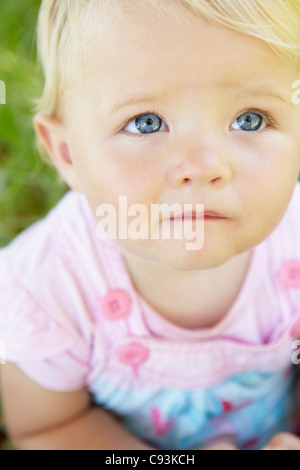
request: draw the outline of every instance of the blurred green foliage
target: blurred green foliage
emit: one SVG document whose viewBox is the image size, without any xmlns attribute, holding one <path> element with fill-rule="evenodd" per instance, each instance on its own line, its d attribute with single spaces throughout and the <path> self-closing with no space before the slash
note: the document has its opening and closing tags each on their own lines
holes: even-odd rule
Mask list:
<svg viewBox="0 0 300 470">
<path fill-rule="evenodd" d="M 27 0 L 23 3 L 19 0 L 0 0 L 0 79 L 6 84 L 6 104 L 0 105 L 0 246 L 4 246 L 19 233 L 38 219 L 44 216 L 58 201 L 68 189 L 64 184 L 58 182 L 57 171 L 42 161 L 36 148 L 35 137 L 32 121 L 34 115 L 33 100 L 41 95 L 42 87 L 42 74 L 36 63 L 36 23 L 41 0 Z"/>
</svg>

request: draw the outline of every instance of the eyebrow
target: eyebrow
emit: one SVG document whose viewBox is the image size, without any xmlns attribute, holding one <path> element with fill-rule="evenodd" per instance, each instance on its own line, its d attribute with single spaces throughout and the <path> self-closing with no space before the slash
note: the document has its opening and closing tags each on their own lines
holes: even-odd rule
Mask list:
<svg viewBox="0 0 300 470">
<path fill-rule="evenodd" d="M 132 95 L 125 95 L 125 97 L 122 101 L 118 102 L 113 106 L 112 111 L 113 112 L 118 111 L 119 109 L 141 103 L 149 103 L 157 99 L 157 96 L 153 95 L 141 95 L 141 96 L 134 94 L 130 94 Z"/>
<path fill-rule="evenodd" d="M 249 93 L 253 94 L 257 96 L 262 96 L 274 98 L 282 101 L 286 104 L 291 105 L 293 100 L 284 95 L 280 92 L 269 87 L 270 86 L 245 86 L 240 89 L 242 93 Z M 136 104 L 143 103 L 149 103 L 153 101 L 159 97 L 153 95 L 143 95 L 129 94 L 124 97 L 122 101 L 116 103 L 112 108 L 112 112 L 115 112 L 125 107 L 132 106 Z"/>
<path fill-rule="evenodd" d="M 270 86 L 266 85 L 257 86 L 253 86 L 249 85 L 251 86 L 246 86 L 242 88 L 243 93 L 244 92 L 253 94 L 257 96 L 262 96 L 274 98 L 278 99 L 282 101 L 286 104 L 290 105 L 292 104 L 292 100 L 291 96 L 288 97 L 287 95 L 283 94 L 279 91 L 274 89 L 274 91 Z"/>
</svg>

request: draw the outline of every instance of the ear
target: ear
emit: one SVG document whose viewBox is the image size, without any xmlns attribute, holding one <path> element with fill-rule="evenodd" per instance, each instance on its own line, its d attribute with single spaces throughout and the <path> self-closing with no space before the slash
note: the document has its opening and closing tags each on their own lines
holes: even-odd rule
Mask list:
<svg viewBox="0 0 300 470">
<path fill-rule="evenodd" d="M 54 118 L 42 113 L 38 113 L 33 120 L 34 128 L 39 141 L 45 149 L 50 157 L 53 163 L 68 186 L 76 191 L 83 192 L 82 186 L 78 177 L 77 172 L 72 160 L 67 139 L 67 133 L 61 122 Z"/>
</svg>

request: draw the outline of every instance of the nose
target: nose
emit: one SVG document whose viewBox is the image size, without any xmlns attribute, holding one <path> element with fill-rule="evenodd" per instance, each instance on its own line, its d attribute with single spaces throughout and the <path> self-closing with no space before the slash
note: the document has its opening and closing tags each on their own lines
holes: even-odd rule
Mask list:
<svg viewBox="0 0 300 470">
<path fill-rule="evenodd" d="M 225 150 L 220 141 L 218 142 L 216 138 L 212 139 L 204 138 L 193 139 L 185 137 L 174 143 L 173 153 L 171 152 L 173 165 L 169 172 L 169 177 L 170 181 L 173 186 L 180 186 L 197 182 L 202 185 L 214 185 L 217 187 L 223 187 L 227 185 L 232 178 L 233 171 L 232 166 L 232 160 Z"/>
</svg>

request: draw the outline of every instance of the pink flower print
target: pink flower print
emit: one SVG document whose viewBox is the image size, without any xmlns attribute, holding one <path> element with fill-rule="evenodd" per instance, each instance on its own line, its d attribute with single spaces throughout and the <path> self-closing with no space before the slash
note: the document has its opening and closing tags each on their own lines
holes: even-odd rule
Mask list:
<svg viewBox="0 0 300 470">
<path fill-rule="evenodd" d="M 256 449 L 257 448 L 259 443 L 259 439 L 257 438 L 252 438 L 241 446 L 242 450 L 252 449 Z"/>
<path fill-rule="evenodd" d="M 152 424 L 155 430 L 155 432 L 158 436 L 162 436 L 166 434 L 169 430 L 173 423 L 173 420 L 164 421 L 161 414 L 160 410 L 158 408 L 154 408 L 151 410 L 151 414 Z"/>
<path fill-rule="evenodd" d="M 229 401 L 222 400 L 222 404 L 224 412 L 229 413 L 227 412 L 231 412 L 234 408 L 234 405 Z"/>
<path fill-rule="evenodd" d="M 222 403 L 223 410 L 225 413 L 229 413 L 233 411 L 234 410 L 236 411 L 248 406 L 253 403 L 251 400 L 249 400 L 238 405 L 236 405 L 230 401 L 225 400 L 221 400 L 221 405 Z"/>
</svg>

